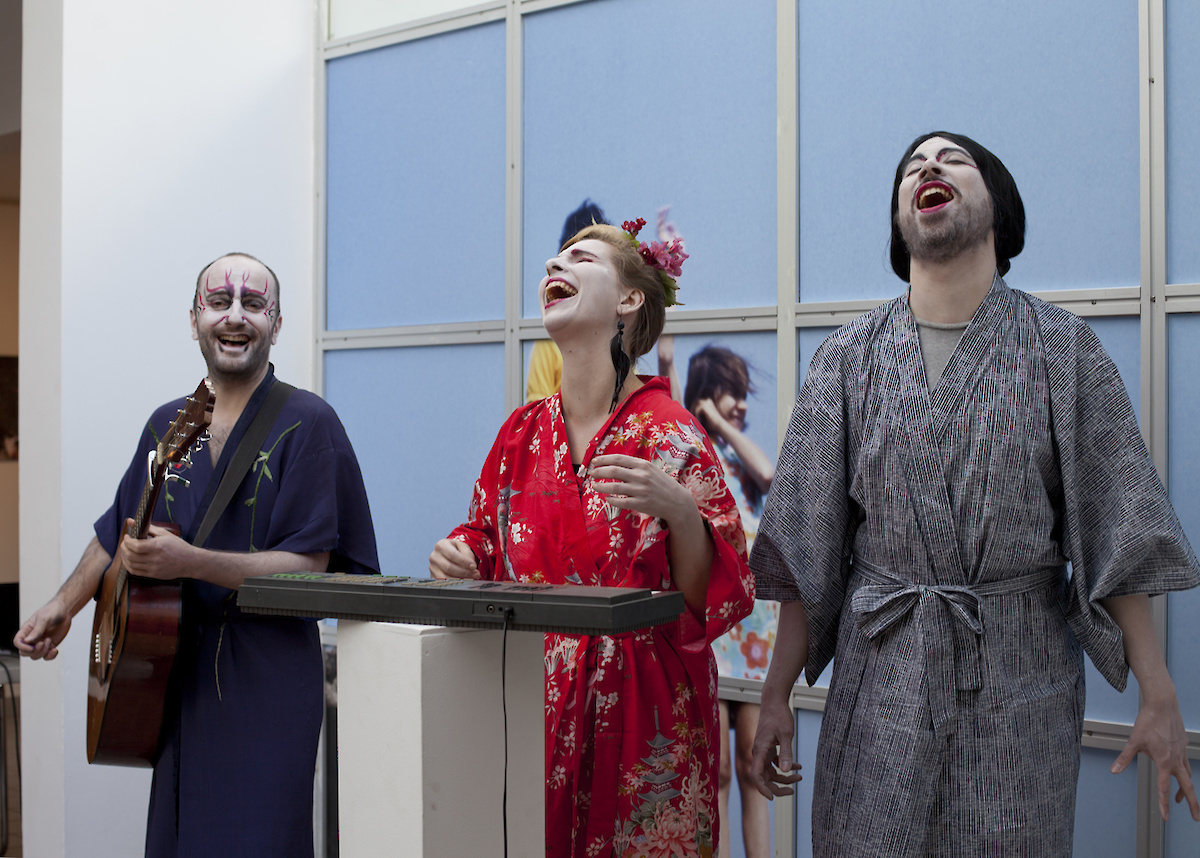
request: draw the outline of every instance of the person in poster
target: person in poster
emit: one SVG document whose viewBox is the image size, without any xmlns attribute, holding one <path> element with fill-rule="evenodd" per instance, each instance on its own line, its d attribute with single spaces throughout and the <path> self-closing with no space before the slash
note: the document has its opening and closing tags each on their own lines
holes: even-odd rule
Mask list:
<svg viewBox="0 0 1200 858">
<path fill-rule="evenodd" d="M 709 343 L 688 358 L 686 382 L 681 386 L 674 360 L 675 337 L 666 333 L 659 338 L 657 349 L 660 375 L 670 379 L 673 391 L 681 391 L 682 402 L 707 431 L 738 506 L 749 551 L 752 547 L 767 494 L 775 474 L 771 459 L 745 432 L 747 421 L 747 397 L 753 392 L 748 361 L 727 347 Z M 768 801 L 758 792 L 753 776 L 752 746 L 758 724 L 759 703 L 719 699 L 721 753 L 718 803 L 721 821 L 721 854 L 731 854 L 728 808 L 732 778 L 736 773 L 741 804 L 742 840 L 747 858 L 768 858 L 772 844 Z M 778 620 L 778 602 L 756 599 L 752 612 L 712 644 L 719 676 L 765 680 Z M 731 726 L 735 735 L 733 749 L 728 738 Z"/>
</svg>

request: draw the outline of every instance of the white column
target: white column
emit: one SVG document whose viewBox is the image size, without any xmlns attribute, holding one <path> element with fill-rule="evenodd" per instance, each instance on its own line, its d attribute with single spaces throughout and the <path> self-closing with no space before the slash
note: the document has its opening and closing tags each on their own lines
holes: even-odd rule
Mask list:
<svg viewBox="0 0 1200 858">
<path fill-rule="evenodd" d="M 311 380 L 314 180 L 314 84 L 316 64 L 316 4 L 286 0 L 214 0 L 204 3 L 163 3 L 152 0 L 36 0 L 23 6 L 21 237 L 20 241 L 21 591 L 24 616 L 43 604 L 69 574 L 91 535 L 91 524 L 109 505 L 145 420 L 155 406 L 193 389 L 206 370 L 187 323 L 191 292 L 200 266 L 226 251 L 239 250 L 261 256 L 281 277 L 284 326 L 272 356 L 281 376 L 302 387 Z M 22 665 L 23 831 L 26 855 L 126 858 L 143 850 L 149 779 L 148 771 L 86 764 L 84 745 L 89 606 L 77 617 L 56 662 Z"/>
<path fill-rule="evenodd" d="M 505 740 L 501 690 L 501 631 L 341 621 L 338 634 L 338 726 L 340 854 L 346 858 L 401 854 L 413 858 L 499 858 L 503 855 L 502 814 Z M 508 789 L 509 854 L 515 858 L 538 858 L 544 854 L 544 654 L 542 633 L 507 632 Z"/>
</svg>

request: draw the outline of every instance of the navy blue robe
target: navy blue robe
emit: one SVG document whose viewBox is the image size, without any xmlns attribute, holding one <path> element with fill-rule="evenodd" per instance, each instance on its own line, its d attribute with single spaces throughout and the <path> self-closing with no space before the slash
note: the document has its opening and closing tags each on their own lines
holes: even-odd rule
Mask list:
<svg viewBox="0 0 1200 858">
<path fill-rule="evenodd" d="M 312 856 L 313 776 L 323 705 L 323 665 L 315 621 L 241 614 L 235 603 L 235 591 L 198 580 L 184 581 L 183 626 L 164 726 L 164 745 L 154 770 L 146 844 L 147 858 Z M 276 550 L 300 553 L 330 552 L 329 570 L 374 574 L 379 568 L 373 527 L 360 468 L 345 431 L 331 407 L 314 394 L 297 389 L 281 410 L 250 473 L 246 475 L 204 547 L 237 552 Z M 191 485 L 168 480 L 151 519 L 174 522 L 190 542 L 239 442 L 274 381 L 273 367 L 245 408 L 214 467 L 207 448 L 192 454 L 192 467 L 177 470 Z M 124 519 L 134 516 L 146 476 L 146 457 L 183 405 L 183 399 L 162 406 L 152 414 L 111 508 L 95 523 L 97 538 L 110 555 L 115 553 Z"/>
</svg>

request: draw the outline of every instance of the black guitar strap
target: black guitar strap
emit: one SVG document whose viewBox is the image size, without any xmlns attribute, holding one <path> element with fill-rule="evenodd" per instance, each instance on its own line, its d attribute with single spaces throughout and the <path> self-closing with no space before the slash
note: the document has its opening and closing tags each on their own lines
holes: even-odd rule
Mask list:
<svg viewBox="0 0 1200 858">
<path fill-rule="evenodd" d="M 219 484 L 193 541 L 195 547 L 202 547 L 256 458 L 269 432 L 282 408 L 296 388 L 277 379 L 268 392 L 261 406 L 245 432 Z"/>
</svg>

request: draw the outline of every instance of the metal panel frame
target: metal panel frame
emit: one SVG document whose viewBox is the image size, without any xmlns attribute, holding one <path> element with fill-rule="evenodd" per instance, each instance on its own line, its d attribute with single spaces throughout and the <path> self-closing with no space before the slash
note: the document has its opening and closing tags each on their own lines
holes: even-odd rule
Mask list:
<svg viewBox="0 0 1200 858">
<path fill-rule="evenodd" d="M 504 342 L 505 346 L 505 403 L 510 410 L 523 402 L 523 344 L 547 336 L 539 319 L 522 317 L 523 179 L 523 16 L 590 0 L 492 0 L 453 12 L 360 34 L 328 39 L 328 0 L 318 0 L 319 43 L 316 53 L 315 166 L 317 201 L 314 228 L 314 374 L 316 390 L 324 390 L 324 355 L 333 350 Z M 326 63 L 331 59 L 501 20 L 506 22 L 506 197 L 505 318 L 485 321 L 338 331 L 326 330 L 325 234 L 326 230 Z M 1200 283 L 1166 284 L 1164 0 L 1138 0 L 1141 287 L 1050 291 L 1035 294 L 1083 317 L 1130 316 L 1139 318 L 1141 343 L 1141 409 L 1143 430 L 1154 461 L 1165 482 L 1167 471 L 1167 322 L 1170 314 L 1200 312 Z M 675 334 L 775 331 L 777 336 L 777 426 L 780 445 L 785 434 L 799 374 L 798 337 L 802 329 L 843 324 L 883 302 L 876 300 L 799 302 L 799 61 L 797 0 L 777 0 L 777 306 L 672 312 L 664 330 Z M 1164 827 L 1158 817 L 1153 766 L 1143 758 L 1138 765 L 1138 858 L 1160 858 L 1164 853 Z M 1132 725 L 1088 720 L 1084 726 L 1083 746 L 1116 751 L 1122 747 Z M 776 801 L 776 856 L 794 856 L 795 801 Z M 790 699 L 795 710 L 822 711 L 827 689 L 797 685 Z M 721 679 L 721 694 L 733 700 L 757 700 L 761 682 Z M 1154 599 L 1154 615 L 1162 645 L 1166 647 L 1166 596 Z M 1188 757 L 1200 760 L 1200 732 L 1188 732 Z"/>
<path fill-rule="evenodd" d="M 1164 483 L 1167 477 L 1166 362 L 1164 303 L 1158 300 L 1162 291 L 1165 268 L 1165 156 L 1163 110 L 1163 0 L 1139 0 L 1139 133 L 1141 156 L 1141 250 L 1142 290 L 1140 313 L 1142 337 L 1142 414 L 1146 416 L 1143 428 L 1153 460 Z M 1140 757 L 1137 762 L 1137 858 L 1164 855 L 1165 828 L 1156 811 L 1154 765 Z M 1154 598 L 1152 609 L 1160 644 L 1165 654 L 1167 613 L 1165 598 Z M 1139 689 L 1139 710 L 1144 701 Z"/>
</svg>

